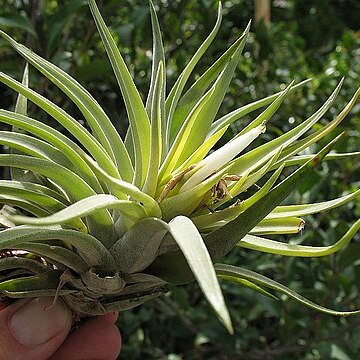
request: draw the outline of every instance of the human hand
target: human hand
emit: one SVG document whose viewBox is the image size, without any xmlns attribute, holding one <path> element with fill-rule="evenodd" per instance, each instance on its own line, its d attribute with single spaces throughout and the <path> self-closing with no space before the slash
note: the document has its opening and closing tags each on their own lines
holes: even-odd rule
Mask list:
<svg viewBox="0 0 360 360">
<path fill-rule="evenodd" d="M 0 359 L 14 360 L 115 360 L 118 356 L 121 346 L 121 336 L 115 324 L 118 314 L 112 313 L 102 316 L 95 317 L 87 321 L 71 334 L 72 316 L 71 312 L 60 299 L 53 307 L 52 305 L 53 299 L 48 297 L 30 300 L 20 300 L 0 311 Z"/>
</svg>

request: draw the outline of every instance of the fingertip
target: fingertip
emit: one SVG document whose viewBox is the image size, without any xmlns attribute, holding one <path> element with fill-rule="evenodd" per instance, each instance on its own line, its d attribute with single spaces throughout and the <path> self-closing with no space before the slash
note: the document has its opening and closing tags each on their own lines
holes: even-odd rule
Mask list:
<svg viewBox="0 0 360 360">
<path fill-rule="evenodd" d="M 99 318 L 104 319 L 106 321 L 108 321 L 114 324 L 117 321 L 119 314 L 118 312 L 110 312 L 112 313 L 108 313 L 104 315 L 99 316 Z"/>
<path fill-rule="evenodd" d="M 38 360 L 43 360 L 47 359 L 56 351 L 67 336 L 70 330 L 72 321 L 72 316 L 70 311 L 62 301 L 53 302 L 53 298 L 47 297 L 20 300 L 8 306 L 0 312 L 0 359 L 13 359 L 16 353 L 17 359 Z"/>
<path fill-rule="evenodd" d="M 81 326 L 69 336 L 62 346 L 51 358 L 51 360 L 63 360 L 61 359 L 74 360 L 84 359 L 91 360 L 100 359 L 113 360 L 117 359 L 120 353 L 122 341 L 120 332 L 116 325 L 102 316 L 100 316 L 89 320 Z"/>
</svg>

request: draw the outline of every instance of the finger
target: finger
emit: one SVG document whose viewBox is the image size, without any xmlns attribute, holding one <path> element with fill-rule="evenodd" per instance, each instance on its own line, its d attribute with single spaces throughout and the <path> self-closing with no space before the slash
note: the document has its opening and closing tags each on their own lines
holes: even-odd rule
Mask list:
<svg viewBox="0 0 360 360">
<path fill-rule="evenodd" d="M 53 298 L 45 297 L 31 300 L 24 300 L 18 301 L 11 305 L 0 311 L 0 359 L 29 360 L 47 360 L 56 351 L 66 338 L 70 330 L 72 322 L 72 315 L 70 311 L 60 299 L 54 306 L 53 303 Z"/>
<path fill-rule="evenodd" d="M 104 315 L 99 316 L 99 318 L 101 318 L 112 323 L 116 323 L 116 322 L 118 318 L 119 313 L 117 312 L 110 312 L 112 313 L 108 313 Z"/>
<path fill-rule="evenodd" d="M 61 347 L 49 360 L 78 360 L 82 359 L 93 360 L 116 360 L 119 354 L 121 347 L 121 336 L 119 330 L 112 322 L 107 320 L 103 317 L 96 317 L 89 320 L 77 330 L 69 336 Z"/>
</svg>

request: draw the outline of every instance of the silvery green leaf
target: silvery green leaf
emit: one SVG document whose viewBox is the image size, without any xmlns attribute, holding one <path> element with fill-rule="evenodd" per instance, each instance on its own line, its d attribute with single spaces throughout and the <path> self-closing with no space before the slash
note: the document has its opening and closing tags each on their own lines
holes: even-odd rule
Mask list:
<svg viewBox="0 0 360 360">
<path fill-rule="evenodd" d="M 33 52 L 24 46 L 16 42 L 4 33 L 0 31 L 0 35 L 17 51 L 30 63 L 45 75 L 49 79 L 53 82 L 69 96 L 80 109 L 96 137 L 112 159 L 121 167 L 121 172 L 124 179 L 131 181 L 133 175 L 133 171 L 130 160 L 120 136 L 104 111 L 88 91 L 81 86 L 78 82 L 65 72 L 51 63 Z M 15 111 L 21 114 L 26 115 L 25 112 Z M 25 93 L 18 96 L 26 97 Z M 27 83 L 23 83 L 27 88 Z"/>
<path fill-rule="evenodd" d="M 118 268 L 120 271 L 128 274 L 140 272 L 149 266 L 156 258 L 161 243 L 168 230 L 165 223 L 159 219 L 153 218 L 148 218 L 138 222 L 121 238 L 114 244 L 110 251 L 114 257 Z"/>
<path fill-rule="evenodd" d="M 53 271 L 48 271 L 41 274 L 15 279 L 8 280 L 0 283 L 0 296 L 5 296 L 17 298 L 30 297 L 49 296 L 62 295 L 74 292 L 73 290 L 59 290 L 58 286 L 60 282 L 60 277 L 62 272 L 58 270 L 51 270 Z"/>
<path fill-rule="evenodd" d="M 93 267 L 105 273 L 112 273 L 116 268 L 115 263 L 113 258 L 109 252 L 100 241 L 90 235 L 73 230 L 63 229 L 57 226 L 49 227 L 17 226 L 1 231 L 0 234 L 0 249 L 11 249 L 12 247 L 19 246 L 25 242 L 40 241 L 49 241 L 60 240 L 72 246 L 77 249 L 78 253 L 90 267 Z"/>
<path fill-rule="evenodd" d="M 343 78 L 338 85 L 321 108 L 306 120 L 299 125 L 280 136 L 256 148 L 245 154 L 238 157 L 234 162 L 233 170 L 238 174 L 250 169 L 256 169 L 262 164 L 276 153 L 280 147 L 284 149 L 291 144 L 318 122 L 330 107 L 334 101 L 341 88 L 343 82 Z"/>
<path fill-rule="evenodd" d="M 214 270 L 212 261 L 202 238 L 196 227 L 189 218 L 182 216 L 176 216 L 168 225 L 169 231 L 178 245 L 185 257 L 192 271 L 204 294 L 222 322 L 230 333 L 232 334 L 233 330 L 230 317 Z"/>
<path fill-rule="evenodd" d="M 360 314 L 360 310 L 352 311 L 338 311 L 329 309 L 323 306 L 317 304 L 305 298 L 294 291 L 283 285 L 271 279 L 252 271 L 243 268 L 237 267 L 230 265 L 220 264 L 216 264 L 215 267 L 217 274 L 222 276 L 223 275 L 234 277 L 238 277 L 242 279 L 248 280 L 259 285 L 260 286 L 275 290 L 290 297 L 307 306 L 318 311 L 332 315 L 343 316 L 356 315 Z"/>
<path fill-rule="evenodd" d="M 222 18 L 222 7 L 221 2 L 219 2 L 217 19 L 214 28 L 208 36 L 203 42 L 188 63 L 180 75 L 177 79 L 168 96 L 166 100 L 166 110 L 167 118 L 168 134 L 170 137 L 172 119 L 173 115 L 185 86 L 194 68 L 214 39 L 220 27 Z"/>
<path fill-rule="evenodd" d="M 304 216 L 329 210 L 345 204 L 359 197 L 360 195 L 360 188 L 354 192 L 339 198 L 327 201 L 317 203 L 309 204 L 290 205 L 280 206 L 277 207 L 265 218 L 269 219 L 276 218 L 280 218 L 290 216 Z"/>
<path fill-rule="evenodd" d="M 275 254 L 286 256 L 313 257 L 327 256 L 340 250 L 350 242 L 350 241 L 360 229 L 360 219 L 350 227 L 350 228 L 335 244 L 328 246 L 314 246 L 298 245 L 280 242 L 252 235 L 247 235 L 236 245 L 238 246 L 258 251 Z"/>
<path fill-rule="evenodd" d="M 116 77 L 124 99 L 128 115 L 135 154 L 135 165 L 134 184 L 140 187 L 143 186 L 148 169 L 150 150 L 150 122 L 146 110 L 139 93 L 134 83 L 130 73 L 111 34 L 102 17 L 94 0 L 88 0 L 89 5 L 96 25 L 101 37 Z"/>
<path fill-rule="evenodd" d="M 104 209 L 115 209 L 128 216 L 137 220 L 147 217 L 147 214 L 143 207 L 135 201 L 123 200 L 119 200 L 114 196 L 107 194 L 96 194 L 98 195 L 89 196 L 70 205 L 63 209 L 48 216 L 35 218 L 24 216 L 14 216 L 10 217 L 10 220 L 19 224 L 23 224 L 43 226 L 65 224 L 75 219 L 87 216 Z"/>
<path fill-rule="evenodd" d="M 0 73 L 0 81 L 16 91 L 27 97 L 31 101 L 40 107 L 69 131 L 73 136 L 79 140 L 88 151 L 107 171 L 115 176 L 119 176 L 117 168 L 102 146 L 93 135 L 91 135 L 87 129 L 61 108 L 54 103 L 44 97 L 33 90 L 23 85 L 9 76 L 1 72 Z"/>
</svg>

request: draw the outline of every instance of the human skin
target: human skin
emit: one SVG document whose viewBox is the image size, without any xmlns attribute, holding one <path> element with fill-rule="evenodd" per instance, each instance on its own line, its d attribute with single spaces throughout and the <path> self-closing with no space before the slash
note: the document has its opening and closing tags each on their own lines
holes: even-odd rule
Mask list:
<svg viewBox="0 0 360 360">
<path fill-rule="evenodd" d="M 71 332 L 73 317 L 69 308 L 60 300 L 53 304 L 53 298 L 46 297 L 30 300 L 20 300 L 6 307 L 0 311 L 0 359 L 15 360 L 99 360 L 117 360 L 121 347 L 121 335 L 115 323 L 117 319 L 117 312 L 92 318 L 83 323 L 80 327 Z"/>
</svg>

